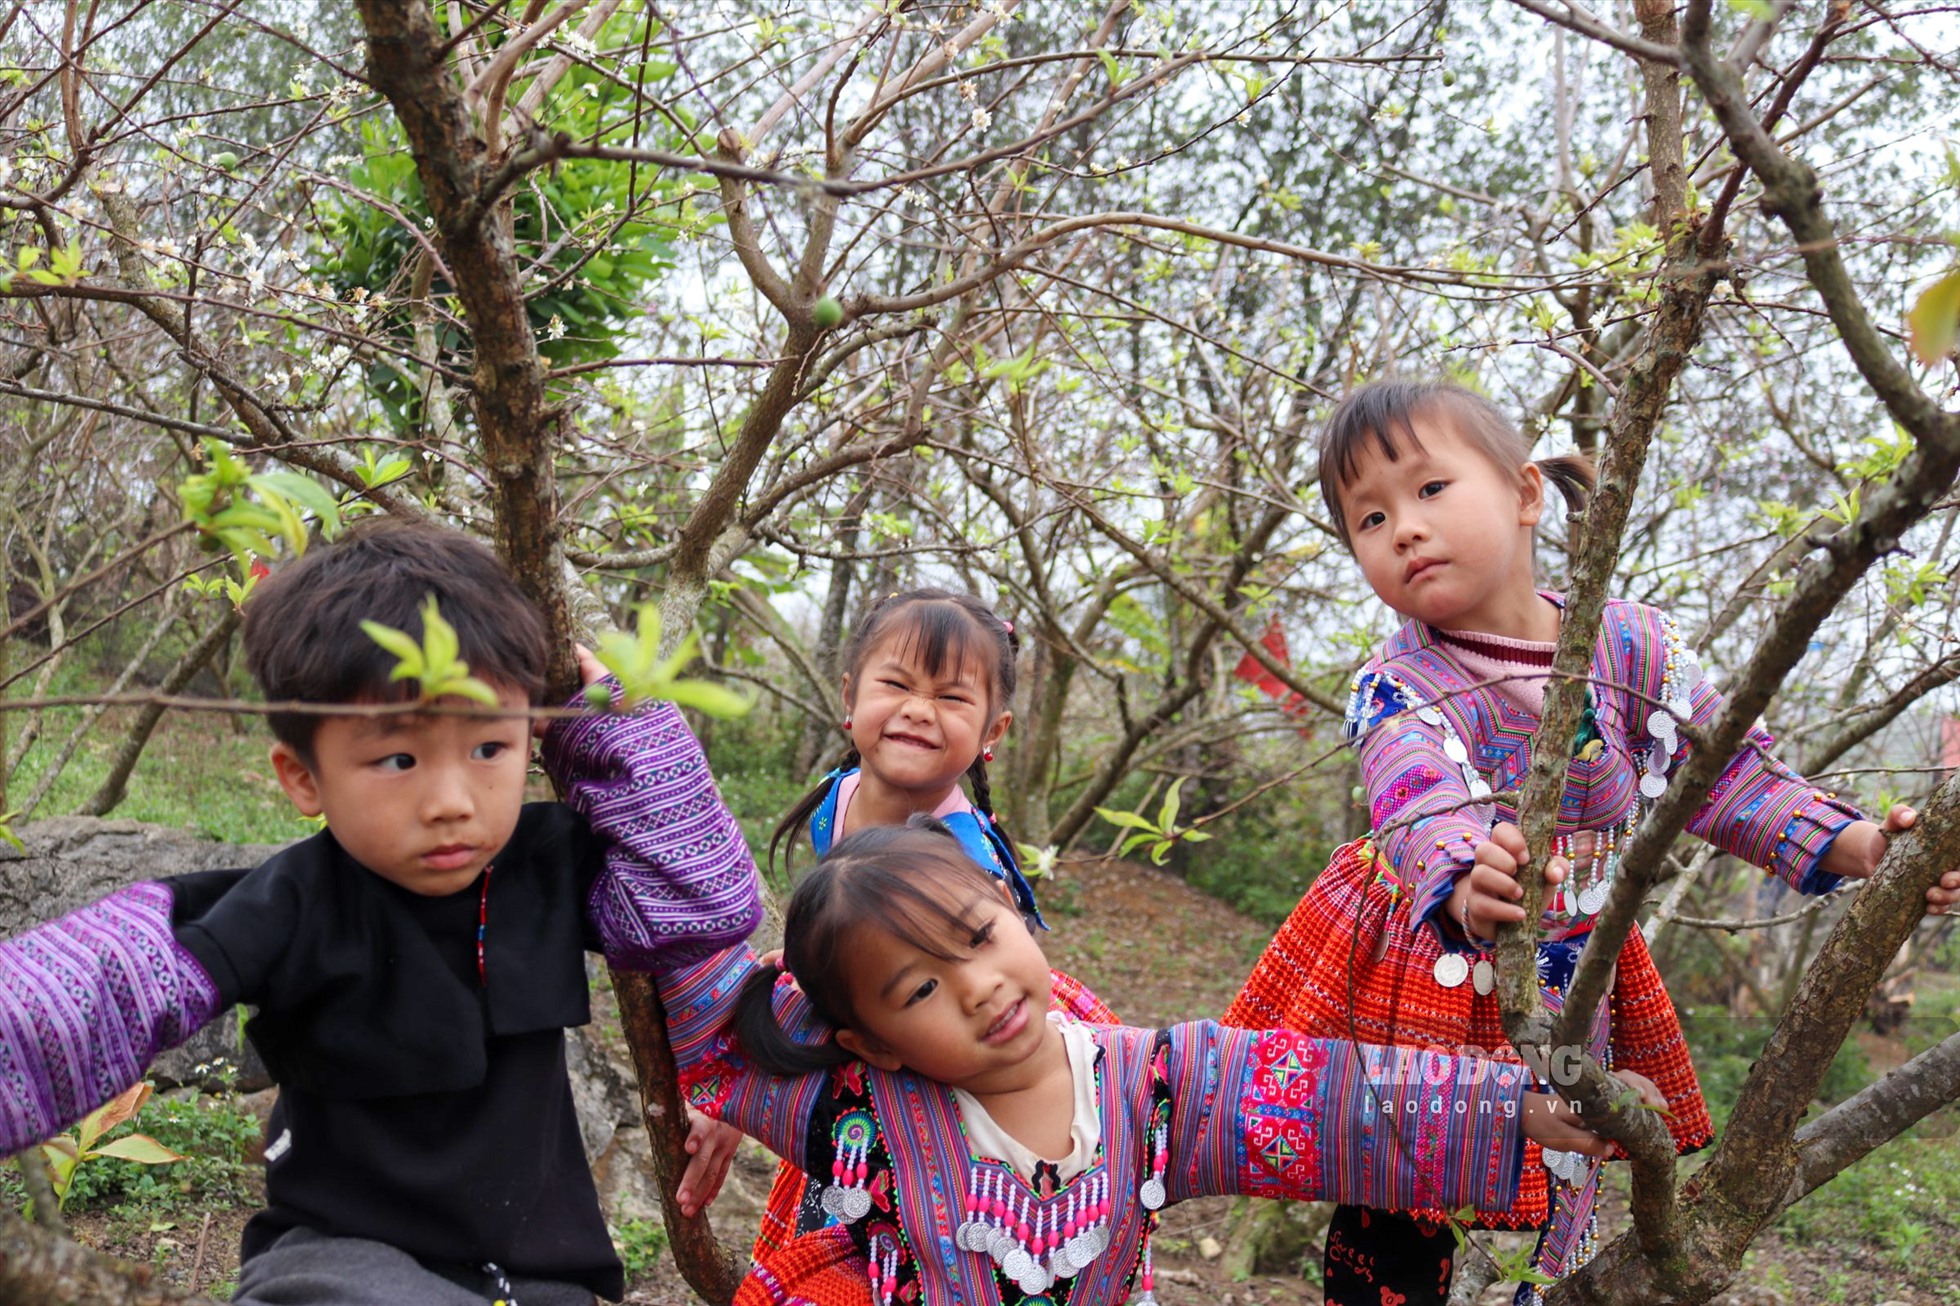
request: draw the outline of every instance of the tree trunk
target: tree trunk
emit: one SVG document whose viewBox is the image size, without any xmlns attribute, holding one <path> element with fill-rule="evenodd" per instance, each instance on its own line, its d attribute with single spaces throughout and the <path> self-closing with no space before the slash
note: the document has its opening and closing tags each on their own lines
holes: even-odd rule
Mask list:
<svg viewBox="0 0 1960 1306">
<path fill-rule="evenodd" d="M 0 1306 L 217 1306 L 210 1298 L 184 1294 L 159 1282 L 156 1269 L 98 1253 L 26 1223 L 10 1211 L 0 1210 Z"/>
</svg>

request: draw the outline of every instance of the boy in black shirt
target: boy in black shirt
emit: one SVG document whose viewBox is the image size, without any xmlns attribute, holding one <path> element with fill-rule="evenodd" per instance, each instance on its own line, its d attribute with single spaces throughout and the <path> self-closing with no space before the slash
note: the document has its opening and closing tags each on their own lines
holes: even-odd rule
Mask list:
<svg viewBox="0 0 1960 1306">
<path fill-rule="evenodd" d="M 531 740 L 527 712 L 542 696 L 547 652 L 544 623 L 489 550 L 456 532 L 376 524 L 315 550 L 262 583 L 245 608 L 245 652 L 268 702 L 370 707 L 370 713 L 272 712 L 274 773 L 302 813 L 326 816 L 327 829 L 250 871 L 212 872 L 137 885 L 0 945 L 0 1156 L 44 1139 L 138 1079 L 151 1058 L 238 1001 L 259 1007 L 247 1030 L 282 1090 L 267 1130 L 267 1208 L 247 1225 L 236 1302 L 266 1306 L 462 1306 L 495 1299 L 527 1306 L 581 1306 L 623 1293 L 623 1273 L 605 1229 L 572 1106 L 562 1031 L 589 1020 L 584 951 L 602 949 L 617 966 L 711 952 L 746 937 L 755 924 L 749 853 L 684 722 L 672 707 L 553 723 L 543 754 L 571 804 L 522 802 Z M 420 638 L 428 598 L 453 627 L 470 675 L 491 686 L 504 713 L 410 712 L 420 687 L 393 677 L 397 660 L 360 629 L 370 619 Z M 640 868 L 677 859 L 712 868 L 708 886 L 688 902 L 658 892 Z"/>
</svg>

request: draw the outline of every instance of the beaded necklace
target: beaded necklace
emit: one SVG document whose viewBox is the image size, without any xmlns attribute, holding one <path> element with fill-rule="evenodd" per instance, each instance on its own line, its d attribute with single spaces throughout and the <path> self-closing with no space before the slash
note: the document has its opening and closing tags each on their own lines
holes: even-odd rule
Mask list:
<svg viewBox="0 0 1960 1306">
<path fill-rule="evenodd" d="M 485 956 L 485 941 L 487 930 L 487 908 L 491 874 L 494 868 L 493 863 L 486 866 L 482 876 L 479 904 L 479 917 L 475 941 L 476 963 L 480 987 L 487 988 L 487 970 Z"/>
</svg>

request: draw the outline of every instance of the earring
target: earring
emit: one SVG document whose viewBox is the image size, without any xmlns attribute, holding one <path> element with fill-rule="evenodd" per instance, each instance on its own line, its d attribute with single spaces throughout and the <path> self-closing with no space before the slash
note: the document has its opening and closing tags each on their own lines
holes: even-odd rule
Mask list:
<svg viewBox="0 0 1960 1306">
<path fill-rule="evenodd" d="M 994 762 L 994 754 L 991 748 L 983 749 L 982 760 L 989 763 Z"/>
<path fill-rule="evenodd" d="M 853 727 L 853 717 L 847 716 L 842 723 L 842 729 L 847 733 L 851 731 Z"/>
</svg>

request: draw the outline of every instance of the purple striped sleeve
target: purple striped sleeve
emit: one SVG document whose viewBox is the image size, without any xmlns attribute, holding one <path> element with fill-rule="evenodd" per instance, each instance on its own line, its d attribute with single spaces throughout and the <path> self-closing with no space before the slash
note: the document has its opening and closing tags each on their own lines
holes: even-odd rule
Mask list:
<svg viewBox="0 0 1960 1306">
<path fill-rule="evenodd" d="M 1689 831 L 1730 854 L 1765 870 L 1804 894 L 1824 894 L 1835 888 L 1842 878 L 1822 871 L 1820 862 L 1842 830 L 1863 817 L 1860 812 L 1831 793 L 1823 792 L 1772 756 L 1773 738 L 1759 726 L 1751 728 L 1746 740 L 1711 789 L 1706 803 L 1687 824 Z M 1723 696 L 1704 681 L 1693 689 L 1693 722 L 1700 727 L 1712 723 L 1725 706 Z"/>
<path fill-rule="evenodd" d="M 722 801 L 698 742 L 674 704 L 660 703 L 633 713 L 589 715 L 555 721 L 546 735 L 542 758 L 568 804 L 586 818 L 608 844 L 604 870 L 596 877 L 586 908 L 610 962 L 629 969 L 665 968 L 698 959 L 745 940 L 762 919 L 753 860 L 737 822 Z"/>
<path fill-rule="evenodd" d="M 1173 1199 L 1221 1194 L 1340 1202 L 1393 1210 L 1507 1209 L 1516 1198 L 1523 1158 L 1522 1112 L 1527 1073 L 1518 1065 L 1426 1051 L 1311 1038 L 1289 1031 L 1245 1031 L 1199 1021 L 1171 1029 L 1169 1064 L 1173 1098 L 1171 1191 Z"/>
<path fill-rule="evenodd" d="M 765 1074 L 746 1062 L 728 1027 L 738 993 L 757 963 L 754 955 L 744 944 L 691 966 L 663 973 L 659 982 L 683 1098 L 688 1104 L 753 1136 L 774 1152 L 802 1168 L 807 1147 L 810 1117 L 822 1095 L 829 1071 L 786 1077 Z M 790 985 L 778 984 L 775 1001 L 778 1022 L 795 1038 L 814 1042 L 828 1035 L 811 1021 L 806 1000 Z"/>
<path fill-rule="evenodd" d="M 189 1038 L 218 1011 L 218 987 L 174 937 L 171 921 L 172 890 L 160 883 L 141 883 L 0 944 L 0 1155 L 10 1154 L 49 1137 L 137 1082 L 155 1056 Z"/>
<path fill-rule="evenodd" d="M 1377 667 L 1357 679 L 1346 727 L 1357 748 L 1376 844 L 1394 867 L 1408 898 L 1408 918 L 1412 931 L 1426 924 L 1435 931 L 1445 951 L 1467 951 L 1473 946 L 1441 924 L 1441 913 L 1458 877 L 1471 871 L 1476 845 L 1488 836 L 1488 825 L 1474 806 L 1459 763 L 1448 757 L 1443 724 L 1423 720 L 1414 713 L 1424 700 L 1385 671 Z"/>
</svg>

